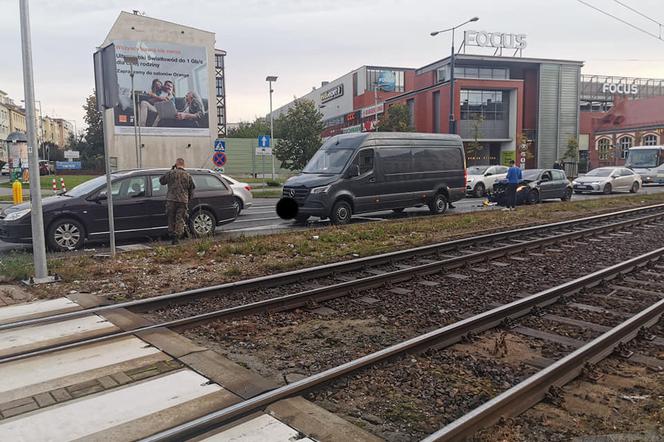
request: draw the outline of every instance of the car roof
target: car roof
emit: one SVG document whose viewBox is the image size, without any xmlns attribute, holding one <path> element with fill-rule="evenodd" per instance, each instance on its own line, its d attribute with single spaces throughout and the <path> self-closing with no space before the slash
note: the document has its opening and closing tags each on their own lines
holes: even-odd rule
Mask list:
<svg viewBox="0 0 664 442">
<path fill-rule="evenodd" d="M 127 169 L 111 172 L 115 176 L 121 176 L 128 175 L 156 173 L 163 174 L 172 169 L 170 168 L 140 168 L 135 169 Z M 186 171 L 192 173 L 200 174 L 204 173 L 209 174 L 215 174 L 215 172 L 209 169 L 199 168 L 185 168 Z"/>
</svg>

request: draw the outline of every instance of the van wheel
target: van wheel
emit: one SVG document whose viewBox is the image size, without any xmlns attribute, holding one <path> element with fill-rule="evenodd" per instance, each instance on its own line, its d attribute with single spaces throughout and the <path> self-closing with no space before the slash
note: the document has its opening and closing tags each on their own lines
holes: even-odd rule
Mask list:
<svg viewBox="0 0 664 442">
<path fill-rule="evenodd" d="M 430 212 L 433 214 L 441 214 L 445 213 L 448 204 L 447 199 L 443 193 L 437 193 L 432 200 L 429 205 Z"/>
<path fill-rule="evenodd" d="M 330 216 L 331 223 L 335 225 L 344 225 L 349 223 L 352 215 L 352 210 L 350 204 L 344 200 L 340 200 L 335 203 L 332 209 L 332 212 Z"/>
<path fill-rule="evenodd" d="M 58 252 L 80 249 L 83 245 L 85 235 L 83 226 L 78 221 L 71 219 L 64 218 L 55 221 L 49 226 L 47 240 L 47 244 L 50 250 Z"/>
</svg>

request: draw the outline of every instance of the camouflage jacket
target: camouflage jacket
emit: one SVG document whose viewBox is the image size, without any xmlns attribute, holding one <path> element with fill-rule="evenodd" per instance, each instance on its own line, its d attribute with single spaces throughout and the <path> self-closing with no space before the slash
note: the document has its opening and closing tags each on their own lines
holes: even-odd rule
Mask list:
<svg viewBox="0 0 664 442">
<path fill-rule="evenodd" d="M 188 203 L 193 197 L 195 186 L 190 174 L 183 169 L 178 168 L 174 168 L 161 177 L 160 177 L 159 182 L 168 187 L 166 200 L 175 202 Z"/>
</svg>

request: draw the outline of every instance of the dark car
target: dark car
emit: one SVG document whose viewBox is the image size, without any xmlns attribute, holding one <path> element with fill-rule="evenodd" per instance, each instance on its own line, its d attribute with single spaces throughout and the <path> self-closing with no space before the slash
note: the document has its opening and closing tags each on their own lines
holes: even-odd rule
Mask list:
<svg viewBox="0 0 664 442">
<path fill-rule="evenodd" d="M 80 248 L 86 240 L 107 240 L 109 236 L 107 199 L 106 194 L 106 176 L 100 176 L 79 185 L 67 192 L 43 199 L 43 216 L 47 246 L 55 252 Z M 159 183 L 159 178 L 169 169 L 141 169 L 112 173 L 112 191 L 116 239 L 162 236 L 167 233 L 167 219 L 165 211 L 167 187 Z M 231 188 L 212 171 L 203 169 L 189 170 L 196 187 L 193 200 L 189 204 L 189 229 L 195 236 L 212 235 L 216 226 L 232 222 L 237 217 L 237 208 Z M 0 216 L 0 241 L 26 243 L 32 242 L 30 211 L 30 203 L 24 203 L 7 208 Z"/>
<path fill-rule="evenodd" d="M 294 201 L 297 205 L 295 212 L 283 216 L 295 216 L 296 221 L 303 222 L 310 216 L 330 219 L 333 224 L 347 224 L 353 214 L 385 210 L 400 212 L 408 207 L 428 205 L 432 213 L 444 213 L 449 203 L 459 201 L 465 194 L 465 158 L 462 140 L 458 135 L 378 132 L 339 135 L 329 138 L 310 160 L 300 175 L 290 178 L 283 186 L 283 197 Z"/>
<path fill-rule="evenodd" d="M 573 193 L 573 189 L 563 170 L 551 169 L 530 169 L 523 171 L 522 179 L 517 188 L 517 204 L 532 204 L 540 202 L 547 199 L 560 199 L 563 201 L 567 201 L 571 199 Z M 507 180 L 504 179 L 494 184 L 493 191 L 489 197 L 490 201 L 498 203 L 498 205 L 506 205 L 506 200 Z"/>
</svg>

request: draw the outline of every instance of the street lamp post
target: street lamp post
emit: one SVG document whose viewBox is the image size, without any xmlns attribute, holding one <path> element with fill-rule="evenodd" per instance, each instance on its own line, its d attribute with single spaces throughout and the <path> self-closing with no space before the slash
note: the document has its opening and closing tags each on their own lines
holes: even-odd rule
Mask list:
<svg viewBox="0 0 664 442">
<path fill-rule="evenodd" d="M 454 89 L 455 77 L 454 73 L 455 67 L 455 44 L 454 33 L 455 29 L 459 28 L 471 22 L 475 22 L 479 20 L 479 17 L 474 17 L 456 26 L 443 30 L 431 32 L 430 35 L 433 36 L 450 31 L 452 32 L 452 38 L 450 62 L 450 94 L 449 117 L 449 133 L 456 134 L 456 121 L 454 115 L 454 106 L 455 96 Z"/>
<path fill-rule="evenodd" d="M 270 118 L 270 140 L 271 146 L 272 168 L 272 179 L 274 182 L 275 176 L 275 171 L 274 150 L 274 138 L 272 106 L 272 97 L 273 91 L 272 86 L 272 82 L 276 82 L 278 77 L 276 76 L 267 76 L 266 79 L 269 85 L 269 96 Z"/>
</svg>

